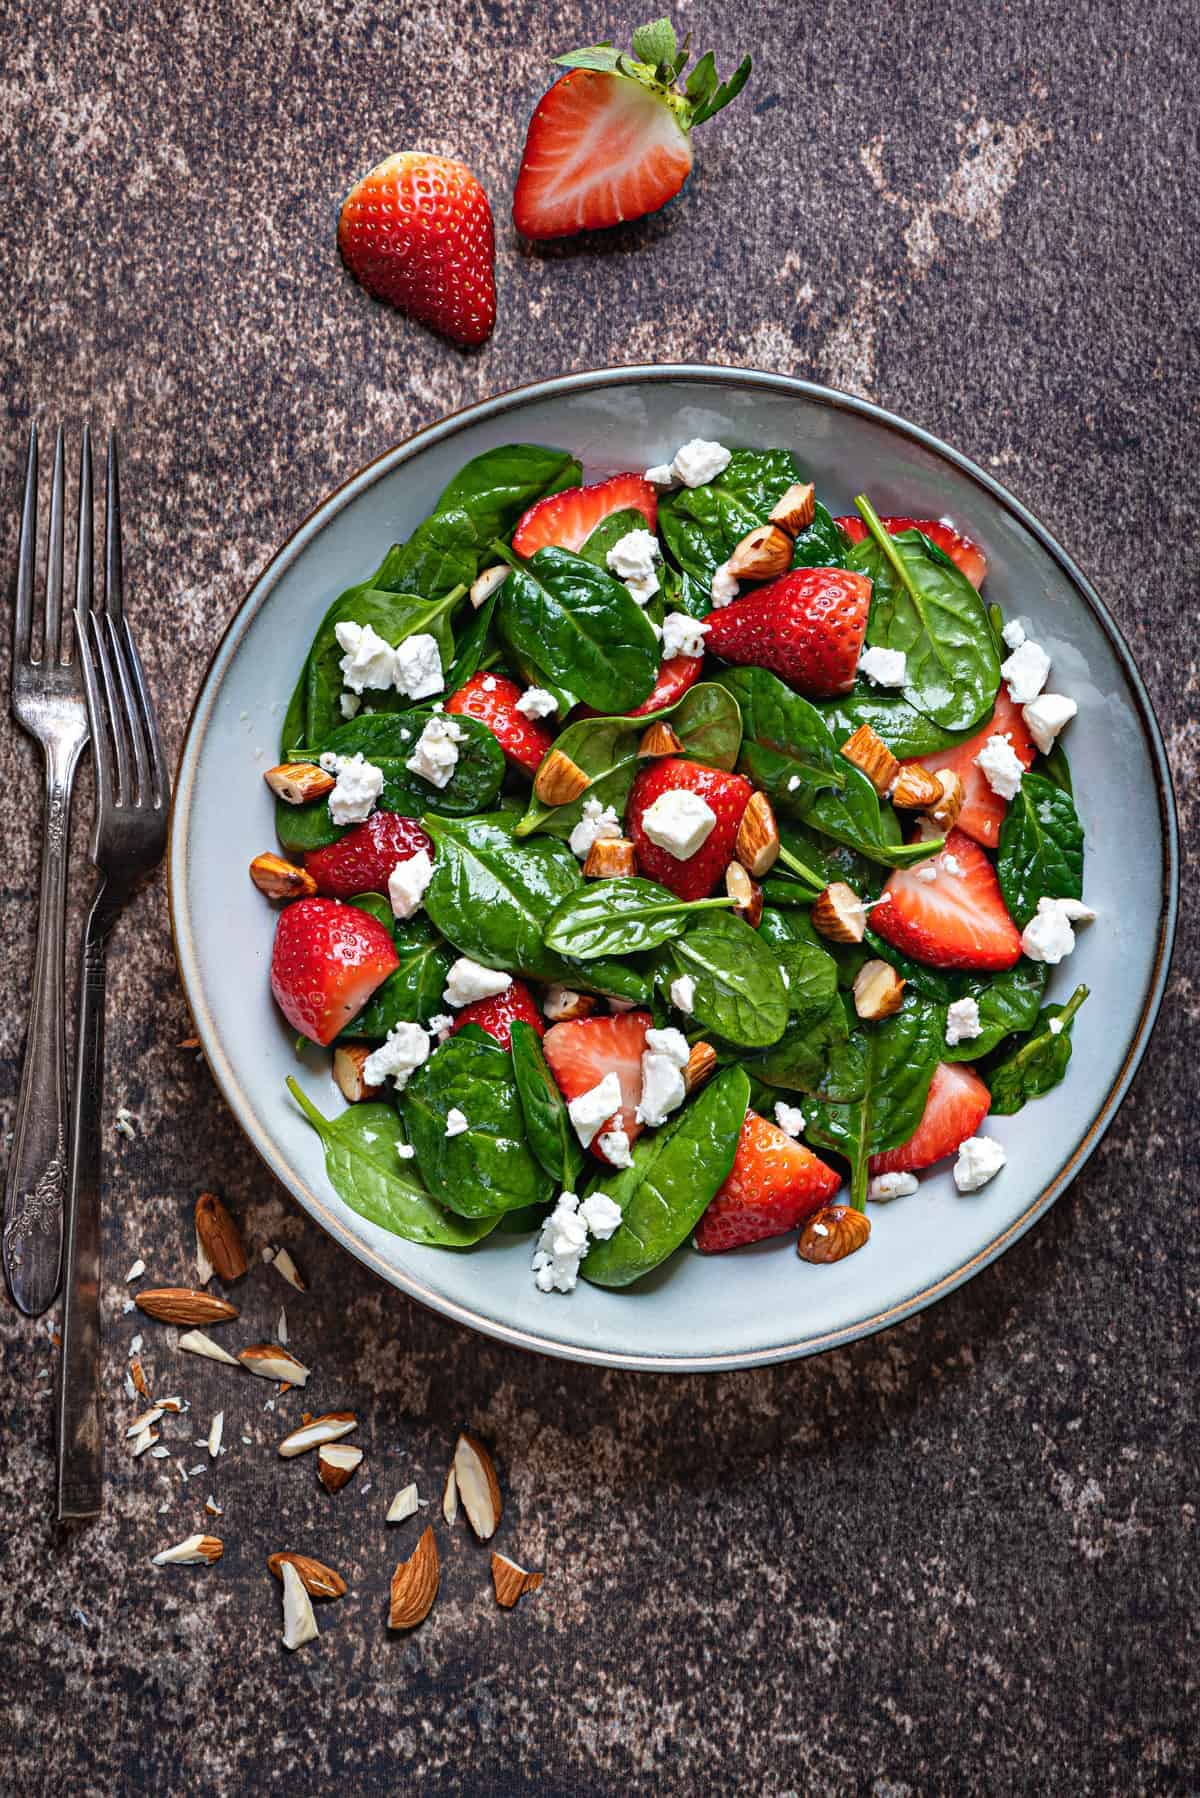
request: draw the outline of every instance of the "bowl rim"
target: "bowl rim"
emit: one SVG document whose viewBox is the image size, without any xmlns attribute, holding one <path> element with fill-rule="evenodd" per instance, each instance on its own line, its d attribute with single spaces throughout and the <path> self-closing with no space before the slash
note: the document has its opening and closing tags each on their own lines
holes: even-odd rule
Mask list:
<svg viewBox="0 0 1200 1798">
<path fill-rule="evenodd" d="M 581 1363 L 641 1372 L 689 1373 L 727 1371 L 773 1364 L 833 1349 L 899 1323 L 953 1291 L 1002 1255 L 1044 1214 L 1090 1159 L 1130 1089 L 1161 1008 L 1174 945 L 1178 911 L 1179 857 L 1176 803 L 1170 768 L 1152 701 L 1117 623 L 1078 564 L 1017 498 L 976 463 L 925 429 L 868 400 L 792 376 L 731 366 L 696 364 L 633 365 L 575 372 L 515 386 L 445 415 L 401 440 L 358 469 L 316 505 L 265 564 L 232 616 L 210 658 L 188 719 L 173 786 L 167 866 L 170 930 L 178 973 L 205 1056 L 222 1097 L 267 1169 L 339 1244 L 392 1285 L 455 1322 L 516 1347 Z M 1122 1065 L 1074 1153 L 1014 1220 L 948 1273 L 871 1316 L 791 1342 L 729 1353 L 669 1355 L 617 1351 L 561 1341 L 480 1314 L 389 1263 L 345 1224 L 293 1169 L 261 1121 L 224 1055 L 219 1030 L 205 1003 L 187 904 L 186 835 L 197 768 L 221 682 L 248 628 L 285 572 L 326 524 L 358 495 L 432 446 L 484 421 L 560 396 L 625 384 L 682 383 L 775 391 L 867 419 L 946 460 L 1021 524 L 1053 561 L 1101 625 L 1132 692 L 1156 782 L 1163 848 L 1162 890 L 1153 971 Z"/>
</svg>

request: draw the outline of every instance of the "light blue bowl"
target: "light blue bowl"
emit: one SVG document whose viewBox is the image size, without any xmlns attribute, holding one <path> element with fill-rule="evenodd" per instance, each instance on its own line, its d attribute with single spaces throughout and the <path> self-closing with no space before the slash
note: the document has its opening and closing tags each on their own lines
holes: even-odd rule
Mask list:
<svg viewBox="0 0 1200 1798">
<path fill-rule="evenodd" d="M 566 376 L 505 394 L 436 424 L 378 459 L 324 501 L 274 558 L 236 614 L 205 677 L 183 747 L 172 820 L 169 887 L 178 965 L 206 1056 L 223 1095 L 267 1166 L 336 1240 L 402 1290 L 461 1322 L 520 1346 L 599 1364 L 675 1372 L 748 1366 L 816 1352 L 894 1323 L 953 1289 L 1005 1250 L 1043 1213 L 1092 1154 L 1129 1086 L 1161 1003 L 1178 903 L 1176 819 L 1166 757 L 1146 692 L 1114 623 L 1081 572 L 1030 514 L 986 473 L 926 433 L 864 402 L 785 377 L 726 369 L 666 366 Z M 1053 685 L 1080 705 L 1067 737 L 1079 808 L 1087 830 L 1086 897 L 1100 914 L 1050 988 L 1056 997 L 1083 979 L 1093 992 L 1077 1023 L 1071 1072 L 1056 1093 L 986 1127 L 1008 1151 L 1008 1168 L 976 1196 L 959 1197 L 946 1170 L 925 1177 L 917 1196 L 871 1209 L 872 1235 L 867 1249 L 829 1268 L 802 1264 L 790 1237 L 710 1260 L 686 1250 L 635 1290 L 542 1295 L 532 1285 L 529 1238 L 499 1235 L 463 1255 L 418 1247 L 370 1225 L 340 1203 L 325 1178 L 321 1145 L 284 1090 L 294 1072 L 326 1113 L 341 1106 L 322 1054 L 300 1069 L 267 983 L 275 914 L 245 878 L 249 860 L 274 844 L 271 800 L 260 774 L 274 759 L 281 719 L 305 648 L 331 597 L 376 565 L 391 542 L 407 536 L 460 465 L 486 448 L 519 438 L 572 448 L 592 474 L 659 463 L 692 436 L 794 450 L 836 513 L 866 489 L 880 513 L 953 517 L 988 553 L 987 596 L 1022 621 L 1053 656 Z"/>
</svg>

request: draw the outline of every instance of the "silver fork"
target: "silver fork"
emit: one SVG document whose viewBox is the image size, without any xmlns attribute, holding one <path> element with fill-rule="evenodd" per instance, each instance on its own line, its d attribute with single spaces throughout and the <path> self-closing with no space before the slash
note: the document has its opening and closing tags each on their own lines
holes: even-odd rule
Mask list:
<svg viewBox="0 0 1200 1798">
<path fill-rule="evenodd" d="M 102 609 L 93 608 L 90 576 L 78 586 L 75 626 L 90 722 L 96 798 L 91 858 L 100 873 L 82 944 L 67 1220 L 67 1242 L 58 1402 L 58 1519 L 64 1521 L 95 1516 L 102 1506 L 103 1442 L 100 1388 L 100 1198 L 106 952 L 109 933 L 136 888 L 162 859 L 167 837 L 169 788 L 153 707 L 123 608 L 118 462 L 115 434 L 109 433 L 107 466 L 105 583 Z"/>
<path fill-rule="evenodd" d="M 42 746 L 46 782 L 38 933 L 26 1047 L 5 1186 L 2 1259 L 10 1291 L 20 1311 L 37 1316 L 50 1306 L 59 1287 L 66 1183 L 65 885 L 71 793 L 78 759 L 89 733 L 80 675 L 62 630 L 65 489 L 63 431 L 58 429 L 55 447 L 40 658 L 33 655 L 33 622 L 37 548 L 38 443 L 36 425 L 30 431 L 20 538 L 11 679 L 12 710 L 17 720 Z M 76 551 L 78 582 L 91 575 L 90 458 L 85 430 Z"/>
</svg>

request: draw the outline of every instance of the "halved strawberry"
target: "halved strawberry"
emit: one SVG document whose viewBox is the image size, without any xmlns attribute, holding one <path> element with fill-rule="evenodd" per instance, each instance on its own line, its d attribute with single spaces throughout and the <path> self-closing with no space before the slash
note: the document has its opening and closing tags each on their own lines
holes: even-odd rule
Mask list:
<svg viewBox="0 0 1200 1798">
<path fill-rule="evenodd" d="M 841 1184 L 841 1176 L 803 1145 L 753 1111 L 747 1111 L 731 1171 L 698 1222 L 694 1242 L 701 1253 L 717 1253 L 790 1231 L 829 1201 Z"/>
<path fill-rule="evenodd" d="M 708 615 L 707 649 L 729 662 L 766 668 L 813 697 L 829 697 L 852 689 L 866 628 L 871 596 L 871 581 L 864 575 L 838 569 L 802 568 L 788 573 Z"/>
<path fill-rule="evenodd" d="M 389 877 L 397 863 L 408 860 L 420 850 L 433 855 L 432 841 L 416 819 L 376 809 L 366 820 L 350 829 L 335 843 L 307 853 L 304 859 L 305 868 L 316 880 L 318 893 L 344 899 L 368 892 L 386 893 Z"/>
<path fill-rule="evenodd" d="M 681 758 L 668 757 L 653 761 L 641 769 L 634 782 L 625 815 L 627 833 L 634 843 L 639 870 L 686 901 L 705 897 L 712 892 L 731 861 L 738 828 L 753 789 L 745 777 Z M 673 853 L 650 840 L 644 825 L 646 811 L 663 795 L 673 791 L 686 791 L 701 798 L 717 818 L 704 843 L 687 859 L 678 859 Z"/>
<path fill-rule="evenodd" d="M 639 717 L 675 704 L 699 678 L 703 667 L 703 658 L 679 655 L 662 662 L 652 694 L 627 716 Z M 591 707 L 579 707 L 575 717 L 594 717 L 600 715 Z"/>
<path fill-rule="evenodd" d="M 988 848 L 996 848 L 1008 803 L 993 790 L 975 760 L 992 734 L 1006 735 L 1024 768 L 1030 768 L 1036 755 L 1036 747 L 1026 727 L 1020 710 L 1010 699 L 1006 685 L 1002 682 L 997 695 L 992 719 L 969 739 L 955 746 L 915 759 L 918 764 L 932 771 L 946 767 L 959 775 L 966 795 L 963 809 L 957 821 L 957 828 Z"/>
<path fill-rule="evenodd" d="M 647 1031 L 653 1024 L 651 1013 L 641 1010 L 602 1016 L 594 1016 L 553 1025 L 545 1034 L 543 1048 L 548 1065 L 567 1104 L 597 1086 L 611 1071 L 619 1078 L 623 1107 L 600 1126 L 597 1136 L 617 1128 L 624 1129 L 631 1143 L 641 1134 L 643 1126 L 635 1117 L 642 1090 L 641 1060 Z"/>
<path fill-rule="evenodd" d="M 981 587 L 987 571 L 986 555 L 972 540 L 958 532 L 955 527 L 940 520 L 919 520 L 897 516 L 885 516 L 879 520 L 888 534 L 895 535 L 910 529 L 919 530 L 950 558 L 977 590 Z M 835 521 L 853 542 L 862 541 L 868 534 L 866 525 L 858 514 L 837 517 Z"/>
<path fill-rule="evenodd" d="M 458 1013 L 450 1032 L 451 1036 L 467 1024 L 476 1024 L 506 1049 L 511 1046 L 511 1026 L 515 1021 L 529 1023 L 541 1037 L 545 1034 L 546 1027 L 539 1010 L 527 986 L 516 978 L 503 993 L 468 1004 Z"/>
<path fill-rule="evenodd" d="M 950 832 L 943 853 L 929 864 L 938 870 L 933 881 L 921 878 L 920 865 L 891 874 L 878 903 L 872 908 L 870 922 L 875 932 L 894 947 L 921 962 L 938 968 L 989 971 L 1011 968 L 1021 956 L 1021 937 L 1005 906 L 993 866 L 982 850 L 958 829 Z M 951 874 L 940 864 L 947 855 L 955 858 L 960 872 Z"/>
<path fill-rule="evenodd" d="M 975 1133 L 990 1109 L 990 1095 L 982 1080 L 967 1064 L 938 1064 L 933 1076 L 922 1117 L 914 1134 L 906 1144 L 870 1158 L 870 1174 L 913 1171 L 926 1167 L 956 1152 L 962 1142 Z"/>
<path fill-rule="evenodd" d="M 472 716 L 485 724 L 496 738 L 508 759 L 532 775 L 553 744 L 553 739 L 541 724 L 526 717 L 515 708 L 525 689 L 503 675 L 481 672 L 476 674 L 446 701 L 446 711 L 451 714 Z"/>
<path fill-rule="evenodd" d="M 615 513 L 626 509 L 641 512 L 651 532 L 656 528 L 657 498 L 655 490 L 640 474 L 626 472 L 587 486 L 569 488 L 538 501 L 524 513 L 513 533 L 512 545 L 517 555 L 528 558 L 541 548 L 552 546 L 578 551 L 598 525 Z"/>
<path fill-rule="evenodd" d="M 374 991 L 399 965 L 391 933 L 372 916 L 333 898 L 315 897 L 294 902 L 281 912 L 276 927 L 270 975 L 273 995 L 291 1026 L 318 1044 L 327 1045 L 363 1007 Z"/>
</svg>

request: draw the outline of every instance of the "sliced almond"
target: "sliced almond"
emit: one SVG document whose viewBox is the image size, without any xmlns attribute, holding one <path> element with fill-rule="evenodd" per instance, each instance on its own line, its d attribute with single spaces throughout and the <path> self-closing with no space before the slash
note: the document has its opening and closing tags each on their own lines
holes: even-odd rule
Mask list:
<svg viewBox="0 0 1200 1798">
<path fill-rule="evenodd" d="M 321 1482 L 331 1494 L 341 1489 L 350 1479 L 364 1458 L 364 1451 L 359 1447 L 343 1445 L 325 1445 L 318 1448 L 318 1472 Z"/>
<path fill-rule="evenodd" d="M 277 1579 L 284 1579 L 283 1566 L 293 1566 L 307 1592 L 315 1598 L 336 1599 L 345 1595 L 348 1589 L 347 1584 L 339 1573 L 313 1557 L 290 1551 L 273 1553 L 267 1557 L 268 1568 Z"/>
<path fill-rule="evenodd" d="M 277 1344 L 257 1344 L 238 1351 L 238 1361 L 249 1371 L 261 1377 L 298 1386 L 305 1386 L 311 1372 L 283 1347 Z"/>
<path fill-rule="evenodd" d="M 543 805 L 556 806 L 570 803 L 582 795 L 591 783 L 588 776 L 569 756 L 557 749 L 552 749 L 539 766 L 534 782 L 534 792 Z"/>
<path fill-rule="evenodd" d="M 306 869 L 290 862 L 272 852 L 264 852 L 255 857 L 249 865 L 250 878 L 257 889 L 270 899 L 289 900 L 314 896 L 318 890 L 316 880 Z"/>
<path fill-rule="evenodd" d="M 864 937 L 866 925 L 866 910 L 857 894 L 845 882 L 834 882 L 827 886 L 818 896 L 813 905 L 811 915 L 813 927 L 828 940 L 847 943 L 860 943 Z"/>
<path fill-rule="evenodd" d="M 710 1077 L 717 1067 L 717 1056 L 715 1050 L 708 1043 L 700 1041 L 693 1045 L 683 1072 L 685 1090 L 689 1094 Z"/>
<path fill-rule="evenodd" d="M 756 790 L 743 811 L 735 842 L 735 853 L 738 860 L 753 877 L 761 879 L 777 861 L 780 848 L 780 837 L 773 808 L 767 794 Z"/>
<path fill-rule="evenodd" d="M 199 1232 L 197 1228 L 196 1235 L 196 1252 L 195 1256 L 198 1286 L 202 1287 L 206 1286 L 213 1276 L 215 1271 Z"/>
<path fill-rule="evenodd" d="M 397 1564 L 391 1579 L 388 1627 L 392 1629 L 411 1629 L 420 1624 L 429 1613 L 437 1594 L 440 1578 L 440 1563 L 432 1526 L 427 1526 L 408 1560 Z"/>
<path fill-rule="evenodd" d="M 239 1366 L 239 1360 L 229 1353 L 216 1342 L 199 1330 L 194 1329 L 186 1332 L 178 1339 L 177 1347 L 182 1351 L 213 1360 L 229 1366 Z"/>
<path fill-rule="evenodd" d="M 419 1508 L 418 1488 L 415 1483 L 411 1483 L 396 1494 L 387 1511 L 385 1521 L 389 1523 L 399 1523 L 416 1514 Z"/>
<path fill-rule="evenodd" d="M 281 1457 L 290 1458 L 339 1440 L 356 1429 L 358 1420 L 352 1412 L 326 1414 L 308 1419 L 279 1443 L 278 1452 Z"/>
<path fill-rule="evenodd" d="M 457 1520 L 459 1501 L 458 1489 L 454 1464 L 452 1463 L 447 1475 L 443 1491 L 442 1512 L 444 1520 L 448 1526 L 453 1527 Z"/>
<path fill-rule="evenodd" d="M 917 764 L 901 767 L 891 790 L 890 798 L 893 805 L 899 809 L 925 811 L 941 802 L 942 792 L 941 784 L 934 775 Z"/>
<path fill-rule="evenodd" d="M 264 771 L 264 779 L 273 793 L 287 804 L 297 806 L 327 797 L 336 784 L 335 777 L 314 763 L 296 762 L 277 766 Z"/>
<path fill-rule="evenodd" d="M 726 869 L 725 884 L 728 897 L 733 900 L 733 908 L 737 915 L 745 920 L 755 930 L 761 920 L 763 908 L 763 894 L 761 886 L 747 871 L 740 861 L 732 861 Z"/>
<path fill-rule="evenodd" d="M 824 1208 L 808 1219 L 797 1242 L 797 1251 L 801 1258 L 816 1264 L 825 1264 L 838 1261 L 862 1247 L 870 1236 L 871 1224 L 865 1214 L 847 1206 L 832 1206 Z"/>
<path fill-rule="evenodd" d="M 769 520 L 777 525 L 793 539 L 812 524 L 815 516 L 815 488 L 812 482 L 790 484 L 768 515 Z"/>
<path fill-rule="evenodd" d="M 510 571 L 508 564 L 493 564 L 479 573 L 470 588 L 470 600 L 473 607 L 478 610 L 507 577 Z"/>
<path fill-rule="evenodd" d="M 211 1460 L 216 1460 L 220 1452 L 223 1434 L 224 1422 L 224 1414 L 221 1410 L 213 1416 L 206 1441 L 207 1450 Z"/>
<path fill-rule="evenodd" d="M 494 1463 L 486 1447 L 475 1436 L 459 1434 L 454 1457 L 454 1473 L 459 1494 L 471 1526 L 478 1539 L 487 1540 L 494 1534 L 502 1515 L 502 1500 Z"/>
<path fill-rule="evenodd" d="M 212 1294 L 192 1288 L 172 1287 L 142 1291 L 136 1295 L 135 1303 L 145 1314 L 165 1323 L 179 1325 L 213 1325 L 237 1319 L 239 1313 L 237 1307 Z"/>
<path fill-rule="evenodd" d="M 905 983 L 888 963 L 880 959 L 873 959 L 864 963 L 853 983 L 853 996 L 857 1015 L 865 1021 L 876 1021 L 896 1013 L 902 1005 Z"/>
<path fill-rule="evenodd" d="M 150 1388 L 140 1359 L 136 1356 L 131 1359 L 128 1370 L 131 1381 L 137 1393 L 143 1398 L 148 1400 L 150 1396 Z"/>
<path fill-rule="evenodd" d="M 131 1452 L 134 1459 L 139 1457 L 159 1441 L 161 1432 L 149 1426 L 145 1426 L 138 1431 L 131 1442 Z"/>
<path fill-rule="evenodd" d="M 232 1283 L 244 1275 L 248 1267 L 248 1260 L 239 1226 L 220 1198 L 210 1192 L 202 1192 L 196 1200 L 194 1221 L 197 1236 L 214 1271 L 224 1284 Z"/>
<path fill-rule="evenodd" d="M 589 850 L 583 866 L 584 877 L 591 879 L 606 879 L 630 877 L 636 874 L 636 855 L 632 841 L 623 837 L 597 839 Z"/>
<path fill-rule="evenodd" d="M 173 1414 L 181 1414 L 185 1409 L 184 1401 L 178 1396 L 168 1396 L 158 1401 L 164 1412 L 169 1412 Z"/>
<path fill-rule="evenodd" d="M 524 1593 L 538 1590 L 545 1580 L 541 1572 L 529 1572 L 508 1558 L 494 1551 L 491 1557 L 491 1568 L 496 1600 L 502 1608 L 513 1608 Z"/>
<path fill-rule="evenodd" d="M 869 778 L 881 797 L 889 792 L 900 770 L 898 759 L 869 724 L 863 724 L 841 745 L 840 754 Z"/>
<path fill-rule="evenodd" d="M 571 1021 L 591 1015 L 599 1006 L 599 1000 L 595 995 L 579 992 L 554 983 L 545 991 L 542 1006 L 545 1016 L 552 1022 Z"/>
<path fill-rule="evenodd" d="M 658 758 L 677 755 L 683 750 L 683 742 L 667 720 L 658 720 L 647 728 L 640 741 L 637 753 L 639 758 Z"/>
<path fill-rule="evenodd" d="M 159 1421 L 164 1414 L 164 1407 L 160 1405 L 155 1405 L 143 1412 L 127 1427 L 126 1438 L 132 1438 Z"/>
<path fill-rule="evenodd" d="M 317 1637 L 319 1633 L 309 1593 L 297 1568 L 292 1560 L 283 1560 L 280 1573 L 283 1585 L 283 1645 L 290 1650 L 294 1650 Z"/>
<path fill-rule="evenodd" d="M 275 1270 L 296 1290 L 302 1293 L 307 1291 L 307 1283 L 301 1274 L 289 1250 L 280 1247 L 274 1255 L 272 1263 Z"/>
<path fill-rule="evenodd" d="M 372 1051 L 366 1043 L 345 1043 L 335 1048 L 332 1069 L 334 1081 L 345 1099 L 351 1104 L 375 1099 L 382 1090 L 381 1086 L 369 1083 L 364 1076 L 365 1065 Z"/>
<path fill-rule="evenodd" d="M 929 815 L 944 833 L 948 833 L 956 824 L 965 803 L 965 788 L 959 776 L 950 769 L 935 770 L 935 776 L 941 790 L 939 799 L 930 807 Z"/>
<path fill-rule="evenodd" d="M 772 579 L 784 573 L 790 567 L 793 551 L 793 542 L 790 536 L 774 522 L 753 529 L 741 539 L 725 564 L 729 574 L 738 579 L 765 580 Z"/>
<path fill-rule="evenodd" d="M 218 1538 L 204 1534 L 194 1534 L 170 1548 L 158 1552 L 152 1558 L 154 1565 L 181 1564 L 213 1564 L 223 1555 L 223 1542 Z"/>
</svg>

